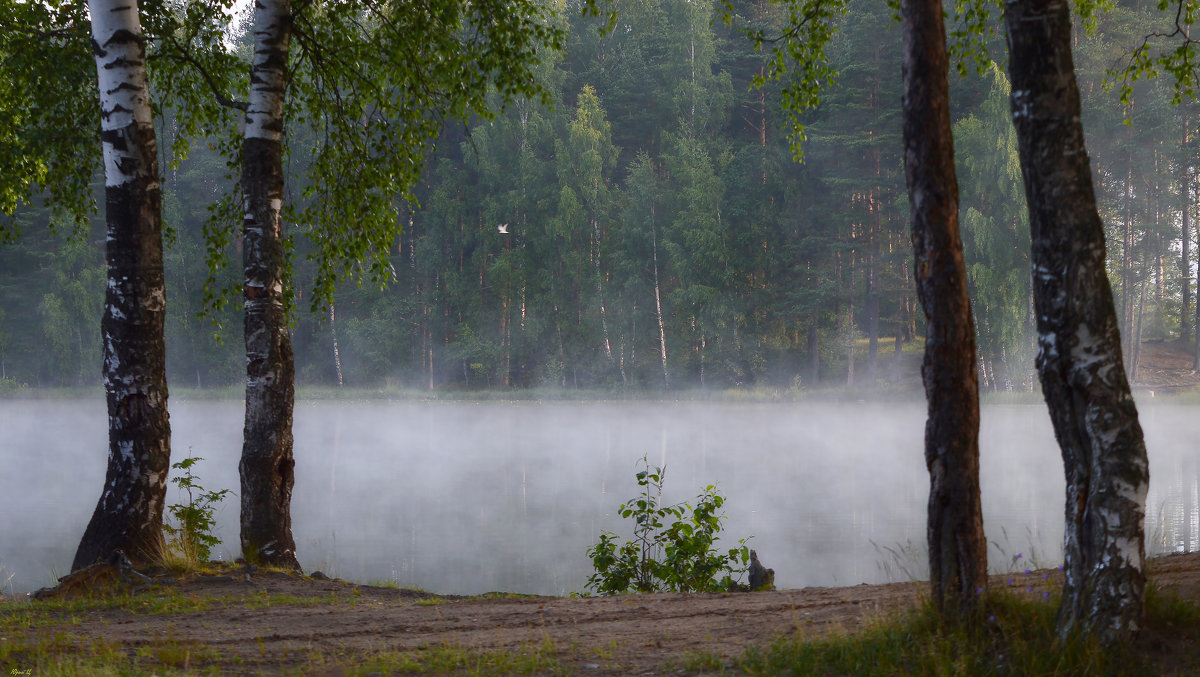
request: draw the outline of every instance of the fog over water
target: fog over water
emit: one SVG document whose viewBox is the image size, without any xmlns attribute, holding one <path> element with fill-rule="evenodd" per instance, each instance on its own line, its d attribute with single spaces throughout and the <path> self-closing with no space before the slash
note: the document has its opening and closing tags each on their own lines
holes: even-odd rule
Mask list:
<svg viewBox="0 0 1200 677">
<path fill-rule="evenodd" d="M 294 534 L 302 567 L 359 582 L 387 582 L 443 593 L 471 594 L 492 591 L 561 594 L 582 590 L 591 569 L 585 551 L 603 529 L 629 535 L 615 508 L 638 491 L 634 477 L 640 457 L 667 468 L 665 501 L 689 500 L 711 482 L 727 497 L 725 548 L 746 535 L 781 587 L 846 585 L 924 577 L 924 527 L 928 480 L 923 461 L 924 402 L 905 405 L 869 403 L 450 402 L 306 401 L 296 404 L 296 485 L 293 497 Z M 107 432 L 102 400 L 0 400 L 0 580 L 6 593 L 34 590 L 65 574 L 104 481 Z M 981 432 L 983 501 L 992 568 L 999 571 L 1061 563 L 1063 483 L 1061 461 L 1044 406 L 985 406 Z M 1146 536 L 1150 553 L 1200 549 L 1200 407 L 1141 403 L 1152 473 Z M 242 421 L 241 402 L 171 400 L 174 460 L 191 453 L 206 459 L 193 468 L 205 488 L 237 490 Z M 220 557 L 236 558 L 238 499 L 230 496 L 217 513 Z M 167 504 L 182 500 L 172 484 Z"/>
</svg>

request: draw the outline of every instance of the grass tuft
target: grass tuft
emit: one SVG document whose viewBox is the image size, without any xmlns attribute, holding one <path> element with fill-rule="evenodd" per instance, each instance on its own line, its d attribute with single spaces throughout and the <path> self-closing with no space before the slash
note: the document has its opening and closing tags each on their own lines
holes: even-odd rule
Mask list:
<svg viewBox="0 0 1200 677">
<path fill-rule="evenodd" d="M 1155 674 L 1136 651 L 1128 647 L 1104 647 L 1094 640 L 1076 635 L 1061 642 L 1054 633 L 1058 599 L 1032 599 L 1004 591 L 988 593 L 983 618 L 972 624 L 945 623 L 929 602 L 895 617 L 878 620 L 857 632 L 812 639 L 799 633 L 779 638 L 763 649 L 749 649 L 736 667 L 750 675 L 840 675 L 885 676 L 905 674 L 937 676 L 983 675 L 1104 676 Z M 1176 616 L 1191 618 L 1181 611 Z"/>
<path fill-rule="evenodd" d="M 345 673 L 351 675 L 403 674 L 443 674 L 488 676 L 493 675 L 557 675 L 574 673 L 559 661 L 556 646 L 548 639 L 539 644 L 529 644 L 519 649 L 503 650 L 481 650 L 446 644 L 425 647 L 412 651 L 394 651 L 375 654 L 363 661 L 358 661 Z M 347 663 L 334 657 L 332 664 L 343 666 Z"/>
</svg>

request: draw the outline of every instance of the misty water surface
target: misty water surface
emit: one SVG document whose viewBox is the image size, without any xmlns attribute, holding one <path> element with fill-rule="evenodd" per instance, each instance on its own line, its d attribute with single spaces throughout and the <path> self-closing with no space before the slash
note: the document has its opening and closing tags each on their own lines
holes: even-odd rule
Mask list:
<svg viewBox="0 0 1200 677">
<path fill-rule="evenodd" d="M 615 514 L 618 504 L 634 495 L 638 458 L 667 466 L 666 500 L 690 500 L 705 484 L 716 483 L 727 498 L 727 548 L 746 535 L 781 587 L 846 585 L 924 577 L 924 521 L 928 480 L 922 457 L 924 405 L 797 403 L 760 404 L 623 402 L 515 403 L 310 401 L 297 404 L 295 420 L 297 479 L 293 502 L 294 532 L 302 566 L 346 579 L 465 594 L 493 591 L 558 594 L 582 590 L 591 567 L 584 550 L 606 529 L 629 535 Z M 4 400 L 0 402 L 0 583 L 17 593 L 47 585 L 69 568 L 74 549 L 98 497 L 105 471 L 106 434 L 102 401 Z M 994 571 L 1061 563 L 1062 467 L 1044 406 L 986 406 L 981 439 L 984 511 Z M 1150 552 L 1197 550 L 1200 536 L 1198 451 L 1200 421 L 1195 406 L 1142 404 L 1152 473 L 1147 530 Z M 195 469 L 205 487 L 238 489 L 242 403 L 174 399 L 171 404 L 175 461 L 189 453 L 206 458 Z M 236 558 L 237 498 L 230 497 L 218 512 L 221 557 Z M 181 500 L 173 485 L 167 503 Z"/>
</svg>

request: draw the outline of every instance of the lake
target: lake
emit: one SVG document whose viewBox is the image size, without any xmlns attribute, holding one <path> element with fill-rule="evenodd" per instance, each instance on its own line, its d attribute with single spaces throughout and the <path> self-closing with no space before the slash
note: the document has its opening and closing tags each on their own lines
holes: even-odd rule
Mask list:
<svg viewBox="0 0 1200 677">
<path fill-rule="evenodd" d="M 924 404 L 661 402 L 447 402 L 326 400 L 298 402 L 295 417 L 296 480 L 292 520 L 302 567 L 358 582 L 389 583 L 441 593 L 472 594 L 495 591 L 560 595 L 582 590 L 591 569 L 585 551 L 604 529 L 630 536 L 615 510 L 638 491 L 634 476 L 642 457 L 667 468 L 664 501 L 689 500 L 711 483 L 727 498 L 724 548 L 745 536 L 782 587 L 828 586 L 906 580 L 925 576 L 924 535 L 928 480 L 923 461 Z M 0 581 L 6 591 L 22 592 L 46 585 L 68 572 L 75 547 L 98 498 L 105 474 L 106 418 L 101 400 L 0 400 Z M 992 406 L 983 410 L 981 435 L 983 503 L 993 571 L 1061 564 L 1063 481 L 1061 462 L 1044 406 Z M 1150 455 L 1151 479 L 1146 530 L 1149 553 L 1200 550 L 1200 407 L 1142 401 L 1141 415 Z M 237 462 L 241 447 L 241 402 L 171 399 L 174 461 L 190 454 L 205 458 L 193 468 L 205 489 L 238 489 Z M 236 558 L 238 499 L 230 496 L 217 512 L 220 558 Z M 168 504 L 181 502 L 174 484 L 168 488 Z"/>
</svg>

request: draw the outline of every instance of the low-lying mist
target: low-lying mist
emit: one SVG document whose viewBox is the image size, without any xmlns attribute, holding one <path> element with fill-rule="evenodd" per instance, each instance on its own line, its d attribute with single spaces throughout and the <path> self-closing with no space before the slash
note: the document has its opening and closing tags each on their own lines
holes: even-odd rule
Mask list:
<svg viewBox="0 0 1200 677">
<path fill-rule="evenodd" d="M 558 594 L 582 590 L 591 567 L 585 551 L 604 529 L 630 535 L 615 509 L 638 491 L 634 477 L 640 457 L 667 468 L 665 501 L 690 500 L 708 483 L 727 497 L 726 548 L 747 536 L 780 587 L 827 586 L 925 577 L 924 534 L 928 480 L 923 461 L 924 405 L 797 403 L 754 404 L 629 402 L 511 403 L 318 401 L 298 403 L 295 416 L 296 484 L 293 497 L 294 534 L 303 567 L 350 580 L 465 594 L 499 591 Z M 33 590 L 65 574 L 104 481 L 106 424 L 103 401 L 1 400 L 0 579 L 6 593 Z M 1044 406 L 985 406 L 981 433 L 983 500 L 992 568 L 1000 571 L 1061 563 L 1063 481 L 1061 463 Z M 1143 404 L 1141 413 L 1152 463 L 1146 546 L 1151 553 L 1200 549 L 1200 475 L 1196 447 L 1200 425 L 1194 406 Z M 237 464 L 241 446 L 242 403 L 176 400 L 171 402 L 174 458 L 204 457 L 193 469 L 206 489 L 238 489 Z M 230 496 L 216 513 L 222 545 L 213 552 L 225 560 L 237 557 L 238 498 Z M 167 504 L 183 500 L 171 485 Z"/>
</svg>

